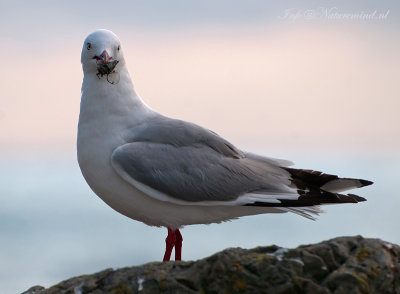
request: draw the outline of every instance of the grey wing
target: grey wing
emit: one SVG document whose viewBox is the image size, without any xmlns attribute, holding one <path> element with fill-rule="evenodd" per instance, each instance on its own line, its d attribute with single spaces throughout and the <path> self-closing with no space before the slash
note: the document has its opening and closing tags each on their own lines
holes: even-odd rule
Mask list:
<svg viewBox="0 0 400 294">
<path fill-rule="evenodd" d="M 129 183 L 153 198 L 178 204 L 189 205 L 245 205 L 266 206 L 299 207 L 317 205 L 328 203 L 343 203 L 364 201 L 364 198 L 352 194 L 344 195 L 336 192 L 367 185 L 373 183 L 365 180 L 343 178 L 314 171 L 288 168 L 292 162 L 264 157 L 249 153 L 243 153 L 227 141 L 210 131 L 194 124 L 161 116 L 157 116 L 131 129 L 125 139 L 127 143 L 115 149 L 111 157 L 112 165 L 118 174 Z"/>
<path fill-rule="evenodd" d="M 235 157 L 224 155 L 208 145 L 200 144 L 177 146 L 169 144 L 146 142 L 132 142 L 119 147 L 112 153 L 112 165 L 119 175 L 127 181 L 150 196 L 163 201 L 173 202 L 179 204 L 204 204 L 210 202 L 214 203 L 218 202 L 225 205 L 243 205 L 260 201 L 264 202 L 271 198 L 272 203 L 276 203 L 276 198 L 294 199 L 298 197 L 296 190 L 290 187 L 290 174 L 267 159 L 261 162 L 258 157 Z"/>
<path fill-rule="evenodd" d="M 187 146 L 191 146 L 196 147 L 200 145 L 207 146 L 222 155 L 230 157 L 239 158 L 244 157 L 243 153 L 229 142 L 211 131 L 195 124 L 184 121 L 161 116 L 155 116 L 145 121 L 140 125 L 128 129 L 128 134 L 125 136 L 126 142 L 147 142 L 165 144 L 171 145 L 176 147 Z"/>
</svg>

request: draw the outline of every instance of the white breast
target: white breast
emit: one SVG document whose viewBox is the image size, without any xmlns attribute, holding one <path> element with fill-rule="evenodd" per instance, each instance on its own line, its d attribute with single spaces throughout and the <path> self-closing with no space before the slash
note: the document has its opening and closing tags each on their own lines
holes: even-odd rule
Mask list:
<svg viewBox="0 0 400 294">
<path fill-rule="evenodd" d="M 114 149 L 126 143 L 123 134 L 128 126 L 134 125 L 145 119 L 147 115 L 151 115 L 152 110 L 139 111 L 142 106 L 140 99 L 134 91 L 130 83 L 126 84 L 122 81 L 115 86 L 100 80 L 88 78 L 84 79 L 79 120 L 78 131 L 77 151 L 79 165 L 85 179 L 93 191 L 103 200 L 114 209 L 134 219 L 141 220 L 143 213 L 139 205 L 144 198 L 149 198 L 128 184 L 116 174 L 111 165 L 111 155 Z"/>
</svg>

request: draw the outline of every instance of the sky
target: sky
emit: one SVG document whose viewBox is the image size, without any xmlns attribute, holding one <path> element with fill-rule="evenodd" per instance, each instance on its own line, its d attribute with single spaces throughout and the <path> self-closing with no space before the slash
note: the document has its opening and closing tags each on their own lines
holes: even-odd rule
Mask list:
<svg viewBox="0 0 400 294">
<path fill-rule="evenodd" d="M 0 38 L 3 69 L 0 73 L 0 87 L 3 93 L 0 98 L 0 195 L 2 203 L 0 210 L 0 281 L 5 293 L 19 293 L 36 284 L 49 286 L 72 276 L 91 273 L 110 267 L 130 266 L 162 259 L 166 229 L 149 227 L 117 214 L 92 193 L 81 175 L 76 160 L 76 136 L 82 77 L 80 53 L 84 38 L 96 28 L 111 29 L 120 37 L 129 69 L 137 92 L 153 109 L 168 116 L 194 122 L 215 131 L 241 149 L 269 156 L 294 160 L 295 167 L 310 168 L 336 174 L 373 180 L 375 184 L 359 191 L 368 201 L 359 205 L 331 206 L 314 222 L 291 215 L 268 215 L 249 217 L 220 225 L 192 226 L 183 229 L 183 258 L 189 260 L 202 258 L 225 248 L 240 246 L 245 248 L 273 244 L 290 247 L 344 235 L 361 235 L 400 243 L 397 225 L 400 221 L 396 208 L 400 203 L 396 185 L 399 180 L 397 169 L 400 162 L 400 110 L 399 7 L 398 1 L 282 1 L 278 3 L 267 1 L 159 1 L 35 1 L 0 1 Z"/>
</svg>

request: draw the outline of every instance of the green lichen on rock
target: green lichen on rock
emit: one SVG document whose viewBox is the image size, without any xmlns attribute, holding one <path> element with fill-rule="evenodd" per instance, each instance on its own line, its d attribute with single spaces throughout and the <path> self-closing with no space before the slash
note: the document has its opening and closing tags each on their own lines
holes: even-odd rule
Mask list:
<svg viewBox="0 0 400 294">
<path fill-rule="evenodd" d="M 245 291 L 247 287 L 247 283 L 243 280 L 237 280 L 235 281 L 234 282 L 235 286 L 237 290 L 243 292 Z"/>
<path fill-rule="evenodd" d="M 378 273 L 379 267 L 378 265 L 374 265 L 370 267 L 372 268 L 371 269 L 369 273 L 367 274 L 372 278 L 376 278 L 376 277 Z"/>
<path fill-rule="evenodd" d="M 130 287 L 126 284 L 122 283 L 123 284 L 119 284 L 116 288 L 112 289 L 112 293 L 115 294 L 132 294 L 133 292 Z"/>
<path fill-rule="evenodd" d="M 155 262 L 140 266 L 130 267 L 114 270 L 110 269 L 91 275 L 81 276 L 64 281 L 48 289 L 38 286 L 33 287 L 24 294 L 56 294 L 79 293 L 86 294 L 109 293 L 117 294 L 156 293 L 187 293 L 191 294 L 216 293 L 227 293 L 231 294 L 242 293 L 306 293 L 319 294 L 376 293 L 386 294 L 393 293 L 400 293 L 400 247 L 377 239 L 366 239 L 359 236 L 353 237 L 341 237 L 311 245 L 304 245 L 294 249 L 285 249 L 274 245 L 246 250 L 239 248 L 228 249 L 198 261 L 161 263 Z"/>
<path fill-rule="evenodd" d="M 363 247 L 359 249 L 355 257 L 357 261 L 361 261 L 366 258 L 370 256 L 372 253 L 370 248 L 366 247 Z"/>
</svg>

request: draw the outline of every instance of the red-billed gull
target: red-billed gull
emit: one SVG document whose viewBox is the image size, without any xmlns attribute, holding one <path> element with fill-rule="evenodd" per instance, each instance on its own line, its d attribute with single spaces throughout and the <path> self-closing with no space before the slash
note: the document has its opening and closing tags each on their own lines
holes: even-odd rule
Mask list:
<svg viewBox="0 0 400 294">
<path fill-rule="evenodd" d="M 164 261 L 169 261 L 172 250 L 175 246 L 175 260 L 181 260 L 182 237 L 179 230 L 184 225 L 218 223 L 243 216 L 259 214 L 292 212 L 311 219 L 320 212 L 318 205 L 336 203 L 356 203 L 366 199 L 352 194 L 339 194 L 343 191 L 372 184 L 365 180 L 343 178 L 314 171 L 290 168 L 291 162 L 265 157 L 242 151 L 215 133 L 195 124 L 163 116 L 149 108 L 136 93 L 127 69 L 120 41 L 115 34 L 107 30 L 97 30 L 88 36 L 84 42 L 81 59 L 84 74 L 79 121 L 77 147 L 79 164 L 84 177 L 93 191 L 112 208 L 126 216 L 152 226 L 163 226 L 168 228 Z"/>
</svg>

